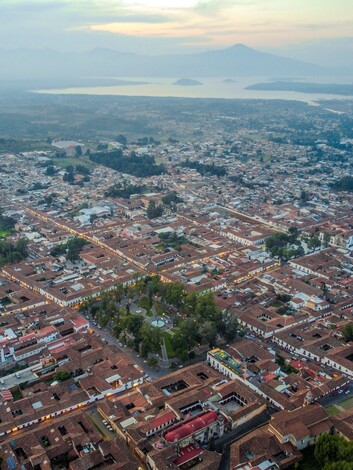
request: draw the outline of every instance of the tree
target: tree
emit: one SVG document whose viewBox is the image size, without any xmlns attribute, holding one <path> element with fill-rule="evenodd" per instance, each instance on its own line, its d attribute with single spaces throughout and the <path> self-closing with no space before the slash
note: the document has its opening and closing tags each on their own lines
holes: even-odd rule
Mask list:
<svg viewBox="0 0 353 470">
<path fill-rule="evenodd" d="M 238 334 L 239 325 L 238 322 L 237 318 L 232 313 L 228 312 L 223 315 L 223 325 L 222 332 L 221 332 L 225 340 L 229 343 L 235 340 Z"/>
<path fill-rule="evenodd" d="M 10 232 L 14 229 L 16 222 L 17 221 L 13 218 L 2 215 L 1 210 L 0 212 L 0 231 L 6 231 Z"/>
<path fill-rule="evenodd" d="M 289 238 L 287 234 L 283 233 L 277 233 L 265 239 L 265 246 L 266 250 L 270 252 L 272 256 L 276 256 L 281 257 L 283 256 L 283 250 L 287 245 L 289 242 Z"/>
<path fill-rule="evenodd" d="M 113 288 L 112 294 L 115 300 L 119 303 L 121 302 L 124 294 L 124 287 L 123 285 L 119 283 L 120 284 L 115 285 L 114 290 Z"/>
<path fill-rule="evenodd" d="M 286 303 L 288 303 L 291 299 L 291 295 L 285 293 L 283 294 L 277 294 L 276 298 L 281 302 Z"/>
<path fill-rule="evenodd" d="M 175 307 L 180 308 L 184 300 L 185 294 L 185 290 L 183 284 L 177 283 L 167 283 L 162 286 L 162 293 L 165 301 L 171 305 L 175 305 Z"/>
<path fill-rule="evenodd" d="M 216 343 L 217 336 L 217 332 L 216 325 L 211 321 L 206 321 L 200 328 L 200 334 L 203 339 L 209 344 L 210 348 L 214 347 Z"/>
<path fill-rule="evenodd" d="M 329 233 L 325 232 L 324 231 L 323 238 L 323 244 L 325 248 L 327 248 L 329 244 L 331 237 Z"/>
<path fill-rule="evenodd" d="M 199 162 L 195 161 L 194 161 L 187 160 L 181 163 L 182 168 L 189 168 L 197 170 L 201 175 L 215 175 L 219 177 L 224 176 L 228 173 L 225 167 L 217 166 L 213 164 L 203 164 Z"/>
<path fill-rule="evenodd" d="M 162 164 L 157 165 L 154 157 L 148 155 L 140 156 L 133 152 L 128 156 L 123 153 L 122 149 L 116 149 L 112 150 L 104 150 L 100 152 L 92 153 L 89 157 L 91 161 L 108 167 L 118 171 L 140 177 L 145 177 L 159 175 L 165 172 L 165 166 Z"/>
<path fill-rule="evenodd" d="M 54 176 L 56 172 L 55 167 L 52 165 L 48 165 L 50 166 L 47 166 L 45 174 L 48 176 Z"/>
<path fill-rule="evenodd" d="M 143 357 L 147 357 L 148 353 L 159 353 L 161 345 L 162 339 L 162 335 L 160 329 L 154 327 L 150 324 L 148 322 L 144 322 L 141 329 L 141 339 L 142 343 L 141 348 L 141 354 Z"/>
<path fill-rule="evenodd" d="M 149 286 L 148 291 L 148 303 L 149 309 L 151 309 L 153 305 L 153 291 L 151 287 L 152 286 Z"/>
<path fill-rule="evenodd" d="M 87 241 L 81 238 L 73 237 L 67 243 L 59 244 L 53 247 L 50 252 L 51 256 L 56 257 L 63 255 L 66 255 L 66 259 L 70 261 L 74 262 L 80 259 L 79 255 L 84 245 L 88 243 Z"/>
<path fill-rule="evenodd" d="M 0 267 L 4 265 L 18 262 L 26 258 L 28 254 L 27 248 L 28 244 L 28 240 L 21 238 L 14 243 L 5 241 L 0 241 Z"/>
<path fill-rule="evenodd" d="M 66 380 L 70 378 L 71 377 L 71 373 L 65 370 L 58 370 L 54 375 L 53 377 L 54 381 L 58 381 L 61 382 Z"/>
<path fill-rule="evenodd" d="M 304 204 L 306 203 L 308 199 L 308 195 L 307 195 L 306 191 L 302 190 L 300 196 L 300 201 Z"/>
<path fill-rule="evenodd" d="M 308 240 L 307 245 L 309 249 L 311 249 L 315 250 L 317 248 L 321 247 L 321 243 L 318 237 L 317 236 L 313 236 Z"/>
<path fill-rule="evenodd" d="M 76 156 L 82 156 L 83 152 L 82 151 L 82 147 L 79 145 L 78 144 L 75 148 L 75 152 Z"/>
<path fill-rule="evenodd" d="M 323 468 L 323 470 L 353 470 L 353 464 L 352 462 L 340 461 L 338 462 L 333 462 L 326 464 Z"/>
<path fill-rule="evenodd" d="M 150 367 L 157 367 L 158 365 L 158 359 L 155 357 L 154 356 L 150 357 L 147 361 L 147 365 Z"/>
<path fill-rule="evenodd" d="M 150 219 L 152 219 L 160 217 L 163 213 L 163 206 L 161 205 L 156 205 L 155 201 L 151 200 L 153 201 L 150 201 L 148 206 L 147 209 L 147 217 Z"/>
<path fill-rule="evenodd" d="M 123 135 L 121 134 L 117 136 L 115 140 L 119 143 L 125 146 L 127 145 L 127 138 Z"/>
<path fill-rule="evenodd" d="M 323 434 L 318 437 L 315 444 L 314 456 L 321 466 L 339 460 L 339 449 L 341 442 L 340 442 L 342 438 L 336 435 Z"/>
<path fill-rule="evenodd" d="M 190 347 L 190 343 L 188 343 L 187 338 L 181 331 L 177 331 L 172 337 L 171 335 L 171 343 L 176 356 L 178 358 L 183 361 L 183 360 L 187 360 L 189 347 Z"/>
<path fill-rule="evenodd" d="M 298 237 L 299 235 L 299 231 L 297 227 L 293 226 L 290 226 L 288 230 L 289 239 L 290 243 L 294 243 Z"/>
<path fill-rule="evenodd" d="M 66 172 L 63 176 L 63 181 L 68 183 L 71 184 L 75 182 L 75 178 L 73 173 L 71 172 Z"/>
<path fill-rule="evenodd" d="M 342 332 L 345 340 L 347 342 L 349 342 L 353 340 L 353 323 L 349 323 L 344 327 Z"/>
<path fill-rule="evenodd" d="M 345 176 L 331 185 L 334 190 L 339 191 L 345 191 L 352 192 L 353 190 L 353 176 Z"/>
<path fill-rule="evenodd" d="M 175 191 L 173 191 L 169 193 L 162 197 L 162 202 L 166 205 L 170 206 L 170 205 L 179 203 L 183 201 L 177 194 Z"/>
<path fill-rule="evenodd" d="M 182 336 L 184 340 L 187 345 L 187 351 L 190 351 L 201 339 L 199 331 L 199 323 L 194 319 L 190 318 L 181 322 L 178 333 Z M 173 335 L 172 339 L 175 337 Z"/>
<path fill-rule="evenodd" d="M 125 324 L 128 332 L 132 333 L 133 334 L 135 338 L 141 339 L 141 331 L 142 327 L 144 324 L 144 317 L 141 315 L 128 315 L 126 318 Z"/>
</svg>

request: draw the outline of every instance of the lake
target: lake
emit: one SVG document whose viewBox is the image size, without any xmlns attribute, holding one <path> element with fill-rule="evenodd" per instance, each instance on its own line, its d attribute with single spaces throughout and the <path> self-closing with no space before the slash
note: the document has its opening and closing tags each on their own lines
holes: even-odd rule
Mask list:
<svg viewBox="0 0 353 470">
<path fill-rule="evenodd" d="M 120 82 L 115 86 L 101 86 L 79 87 L 56 89 L 36 90 L 37 93 L 56 94 L 73 94 L 106 95 L 143 96 L 198 98 L 239 99 L 268 99 L 297 100 L 307 102 L 314 105 L 317 100 L 334 99 L 353 99 L 353 97 L 341 96 L 342 95 L 304 93 L 289 91 L 278 91 L 250 90 L 244 89 L 249 85 L 269 80 L 269 77 L 243 77 L 234 79 L 234 82 L 228 81 L 226 83 L 224 78 L 195 78 L 203 85 L 198 85 L 182 86 L 173 84 L 180 78 L 123 77 L 119 77 Z M 307 80 L 318 83 L 326 82 L 322 78 L 313 77 Z M 137 82 L 145 82 L 140 84 L 122 84 L 121 80 Z M 334 83 L 338 83 L 342 80 L 335 79 Z M 333 81 L 332 77 L 329 81 Z"/>
</svg>

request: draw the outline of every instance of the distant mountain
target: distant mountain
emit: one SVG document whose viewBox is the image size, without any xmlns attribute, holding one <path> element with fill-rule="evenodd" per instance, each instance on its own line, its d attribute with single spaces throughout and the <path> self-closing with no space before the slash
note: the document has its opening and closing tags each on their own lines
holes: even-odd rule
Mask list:
<svg viewBox="0 0 353 470">
<path fill-rule="evenodd" d="M 57 83 L 69 82 L 80 77 L 175 77 L 182 76 L 207 77 L 268 76 L 305 76 L 330 74 L 332 70 L 320 66 L 257 51 L 241 44 L 237 44 L 229 48 L 201 53 L 185 55 L 146 56 L 128 53 L 107 49 L 96 49 L 86 52 L 71 52 L 65 53 L 47 49 L 39 50 L 22 49 L 14 50 L 0 50 L 0 80 L 11 80 L 16 79 L 50 81 L 52 87 Z"/>
</svg>

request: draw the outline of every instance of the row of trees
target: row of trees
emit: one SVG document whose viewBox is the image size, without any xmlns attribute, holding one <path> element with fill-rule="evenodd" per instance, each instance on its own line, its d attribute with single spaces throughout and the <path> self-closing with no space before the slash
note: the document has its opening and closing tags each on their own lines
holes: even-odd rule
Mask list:
<svg viewBox="0 0 353 470">
<path fill-rule="evenodd" d="M 110 151 L 105 151 L 93 153 L 89 156 L 90 160 L 98 164 L 101 164 L 120 172 L 130 174 L 139 177 L 145 177 L 159 175 L 165 172 L 165 168 L 163 164 L 157 165 L 154 158 L 154 157 L 146 155 L 139 157 L 135 152 L 131 152 L 130 156 L 125 156 L 120 148 Z"/>
<path fill-rule="evenodd" d="M 224 176 L 227 174 L 227 170 L 223 167 L 217 166 L 213 163 L 214 164 L 204 164 L 194 161 L 187 160 L 183 162 L 182 161 L 181 166 L 185 168 L 189 168 L 197 170 L 200 174 L 204 176 L 207 175 Z"/>
</svg>

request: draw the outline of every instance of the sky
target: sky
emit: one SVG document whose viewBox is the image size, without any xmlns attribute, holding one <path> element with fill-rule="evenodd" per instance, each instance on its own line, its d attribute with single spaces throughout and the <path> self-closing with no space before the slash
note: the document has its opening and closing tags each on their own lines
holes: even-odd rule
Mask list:
<svg viewBox="0 0 353 470">
<path fill-rule="evenodd" d="M 65 51 L 82 51 L 100 47 L 145 54 L 190 53 L 226 47 L 241 43 L 260 50 L 330 65 L 343 65 L 348 54 L 353 55 L 353 0 L 348 0 L 0 0 L 0 47 L 4 49 L 25 48 L 47 48 Z"/>
</svg>

